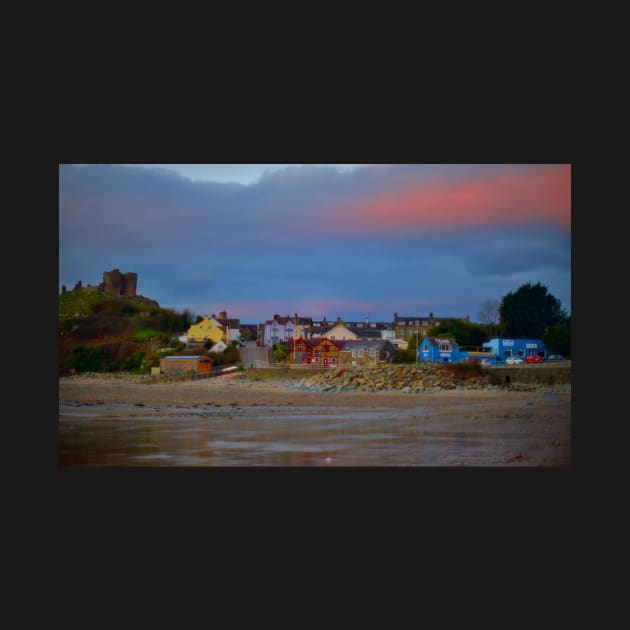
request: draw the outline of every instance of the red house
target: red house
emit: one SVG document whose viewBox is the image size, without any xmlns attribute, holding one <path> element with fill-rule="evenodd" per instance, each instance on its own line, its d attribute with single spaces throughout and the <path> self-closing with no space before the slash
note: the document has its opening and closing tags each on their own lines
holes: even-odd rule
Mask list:
<svg viewBox="0 0 630 630">
<path fill-rule="evenodd" d="M 339 365 L 339 355 L 341 348 L 345 342 L 341 340 L 337 341 L 324 338 L 312 340 L 310 344 L 307 362 L 312 365 L 319 365 L 323 367 L 335 366 Z"/>
</svg>

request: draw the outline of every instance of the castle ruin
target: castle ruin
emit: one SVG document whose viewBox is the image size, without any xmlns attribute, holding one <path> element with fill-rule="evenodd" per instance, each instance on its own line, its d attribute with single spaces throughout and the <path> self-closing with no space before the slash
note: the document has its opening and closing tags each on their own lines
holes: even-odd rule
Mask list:
<svg viewBox="0 0 630 630">
<path fill-rule="evenodd" d="M 132 272 L 123 274 L 116 268 L 112 272 L 103 272 L 103 283 L 99 286 L 103 287 L 101 291 L 112 296 L 117 297 L 123 296 L 126 297 L 135 297 L 137 285 L 137 274 Z"/>
<path fill-rule="evenodd" d="M 97 286 L 89 285 L 83 286 L 80 279 L 76 284 L 71 292 L 85 292 L 98 291 L 114 297 L 137 297 L 137 274 L 133 272 L 122 274 L 119 269 L 115 269 L 109 272 L 103 272 L 103 282 Z M 64 284 L 62 288 L 62 293 L 68 292 Z"/>
</svg>

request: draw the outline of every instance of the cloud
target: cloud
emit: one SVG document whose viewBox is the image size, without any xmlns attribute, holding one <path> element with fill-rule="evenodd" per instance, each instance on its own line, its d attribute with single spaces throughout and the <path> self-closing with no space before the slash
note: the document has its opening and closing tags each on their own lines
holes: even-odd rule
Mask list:
<svg viewBox="0 0 630 630">
<path fill-rule="evenodd" d="M 405 303 L 425 311 L 472 314 L 485 297 L 498 297 L 517 288 L 522 277 L 531 282 L 550 280 L 549 290 L 564 301 L 570 298 L 570 165 L 372 165 L 352 170 L 310 165 L 275 170 L 246 186 L 193 180 L 163 169 L 141 169 L 117 165 L 62 165 L 59 174 L 59 228 L 60 282 L 70 287 L 79 279 L 91 284 L 101 282 L 103 271 L 117 268 L 138 273 L 138 291 L 164 304 L 181 308 L 215 304 L 213 311 L 240 308 L 261 320 L 276 313 L 331 309 L 318 315 L 364 318 L 403 312 Z"/>
<path fill-rule="evenodd" d="M 379 231 L 388 232 L 409 229 L 433 230 L 438 229 L 462 230 L 477 227 L 490 227 L 544 223 L 570 230 L 571 212 L 570 165 L 550 165 L 537 167 L 505 167 L 489 169 L 487 173 L 460 175 L 446 172 L 438 174 L 429 181 L 403 181 L 401 187 L 389 190 L 371 197 L 342 203 L 335 210 L 339 228 L 346 231 L 372 232 Z"/>
</svg>

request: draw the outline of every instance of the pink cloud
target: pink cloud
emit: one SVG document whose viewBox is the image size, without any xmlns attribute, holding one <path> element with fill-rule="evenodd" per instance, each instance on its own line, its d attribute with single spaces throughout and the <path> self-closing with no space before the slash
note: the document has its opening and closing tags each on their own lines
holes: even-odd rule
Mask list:
<svg viewBox="0 0 630 630">
<path fill-rule="evenodd" d="M 570 230 L 571 208 L 571 165 L 544 165 L 536 168 L 516 166 L 512 169 L 495 172 L 491 175 L 455 180 L 447 176 L 420 184 L 409 184 L 399 190 L 385 193 L 366 200 L 347 202 L 335 207 L 336 226 L 343 230 L 375 232 L 411 228 L 461 228 L 511 225 L 543 222 L 556 225 L 566 230 Z"/>
</svg>

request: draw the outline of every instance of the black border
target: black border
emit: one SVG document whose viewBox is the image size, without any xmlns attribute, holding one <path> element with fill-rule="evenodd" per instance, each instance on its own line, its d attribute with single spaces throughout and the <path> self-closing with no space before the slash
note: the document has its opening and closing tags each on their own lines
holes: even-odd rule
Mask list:
<svg viewBox="0 0 630 630">
<path fill-rule="evenodd" d="M 58 261 L 58 247 L 51 235 L 58 234 L 58 163 L 198 162 L 313 163 L 572 163 L 572 297 L 574 370 L 573 405 L 573 465 L 567 468 L 258 469 L 111 469 L 62 468 L 57 465 L 57 401 L 56 326 L 45 342 L 44 386 L 35 403 L 35 416 L 43 420 L 45 444 L 40 460 L 67 513 L 113 513 L 139 519 L 144 525 L 152 518 L 175 525 L 181 512 L 216 514 L 228 508 L 257 522 L 263 515 L 276 520 L 278 513 L 330 514 L 331 518 L 355 513 L 381 521 L 401 517 L 414 507 L 430 519 L 441 513 L 462 520 L 497 518 L 501 528 L 515 526 L 514 520 L 533 513 L 546 520 L 562 519 L 573 507 L 588 460 L 585 417 L 594 412 L 585 393 L 590 389 L 582 374 L 580 343 L 589 306 L 575 278 L 586 270 L 578 243 L 585 228 L 583 218 L 594 197 L 587 189 L 590 181 L 582 164 L 574 161 L 572 128 L 561 107 L 538 109 L 539 118 L 526 111 L 488 111 L 484 117 L 447 111 L 437 118 L 419 110 L 415 115 L 408 103 L 400 117 L 389 107 L 388 116 L 331 114 L 324 120 L 313 111 L 311 115 L 317 124 L 277 115 L 274 119 L 241 118 L 242 110 L 222 124 L 190 129 L 199 118 L 178 117 L 177 124 L 161 127 L 157 116 L 139 119 L 132 111 L 126 124 L 101 118 L 97 121 L 65 116 L 62 140 L 47 165 L 39 205 L 42 229 L 37 232 L 35 246 L 47 261 Z M 58 265 L 33 265 L 39 277 L 46 277 L 46 320 L 56 321 Z"/>
</svg>

